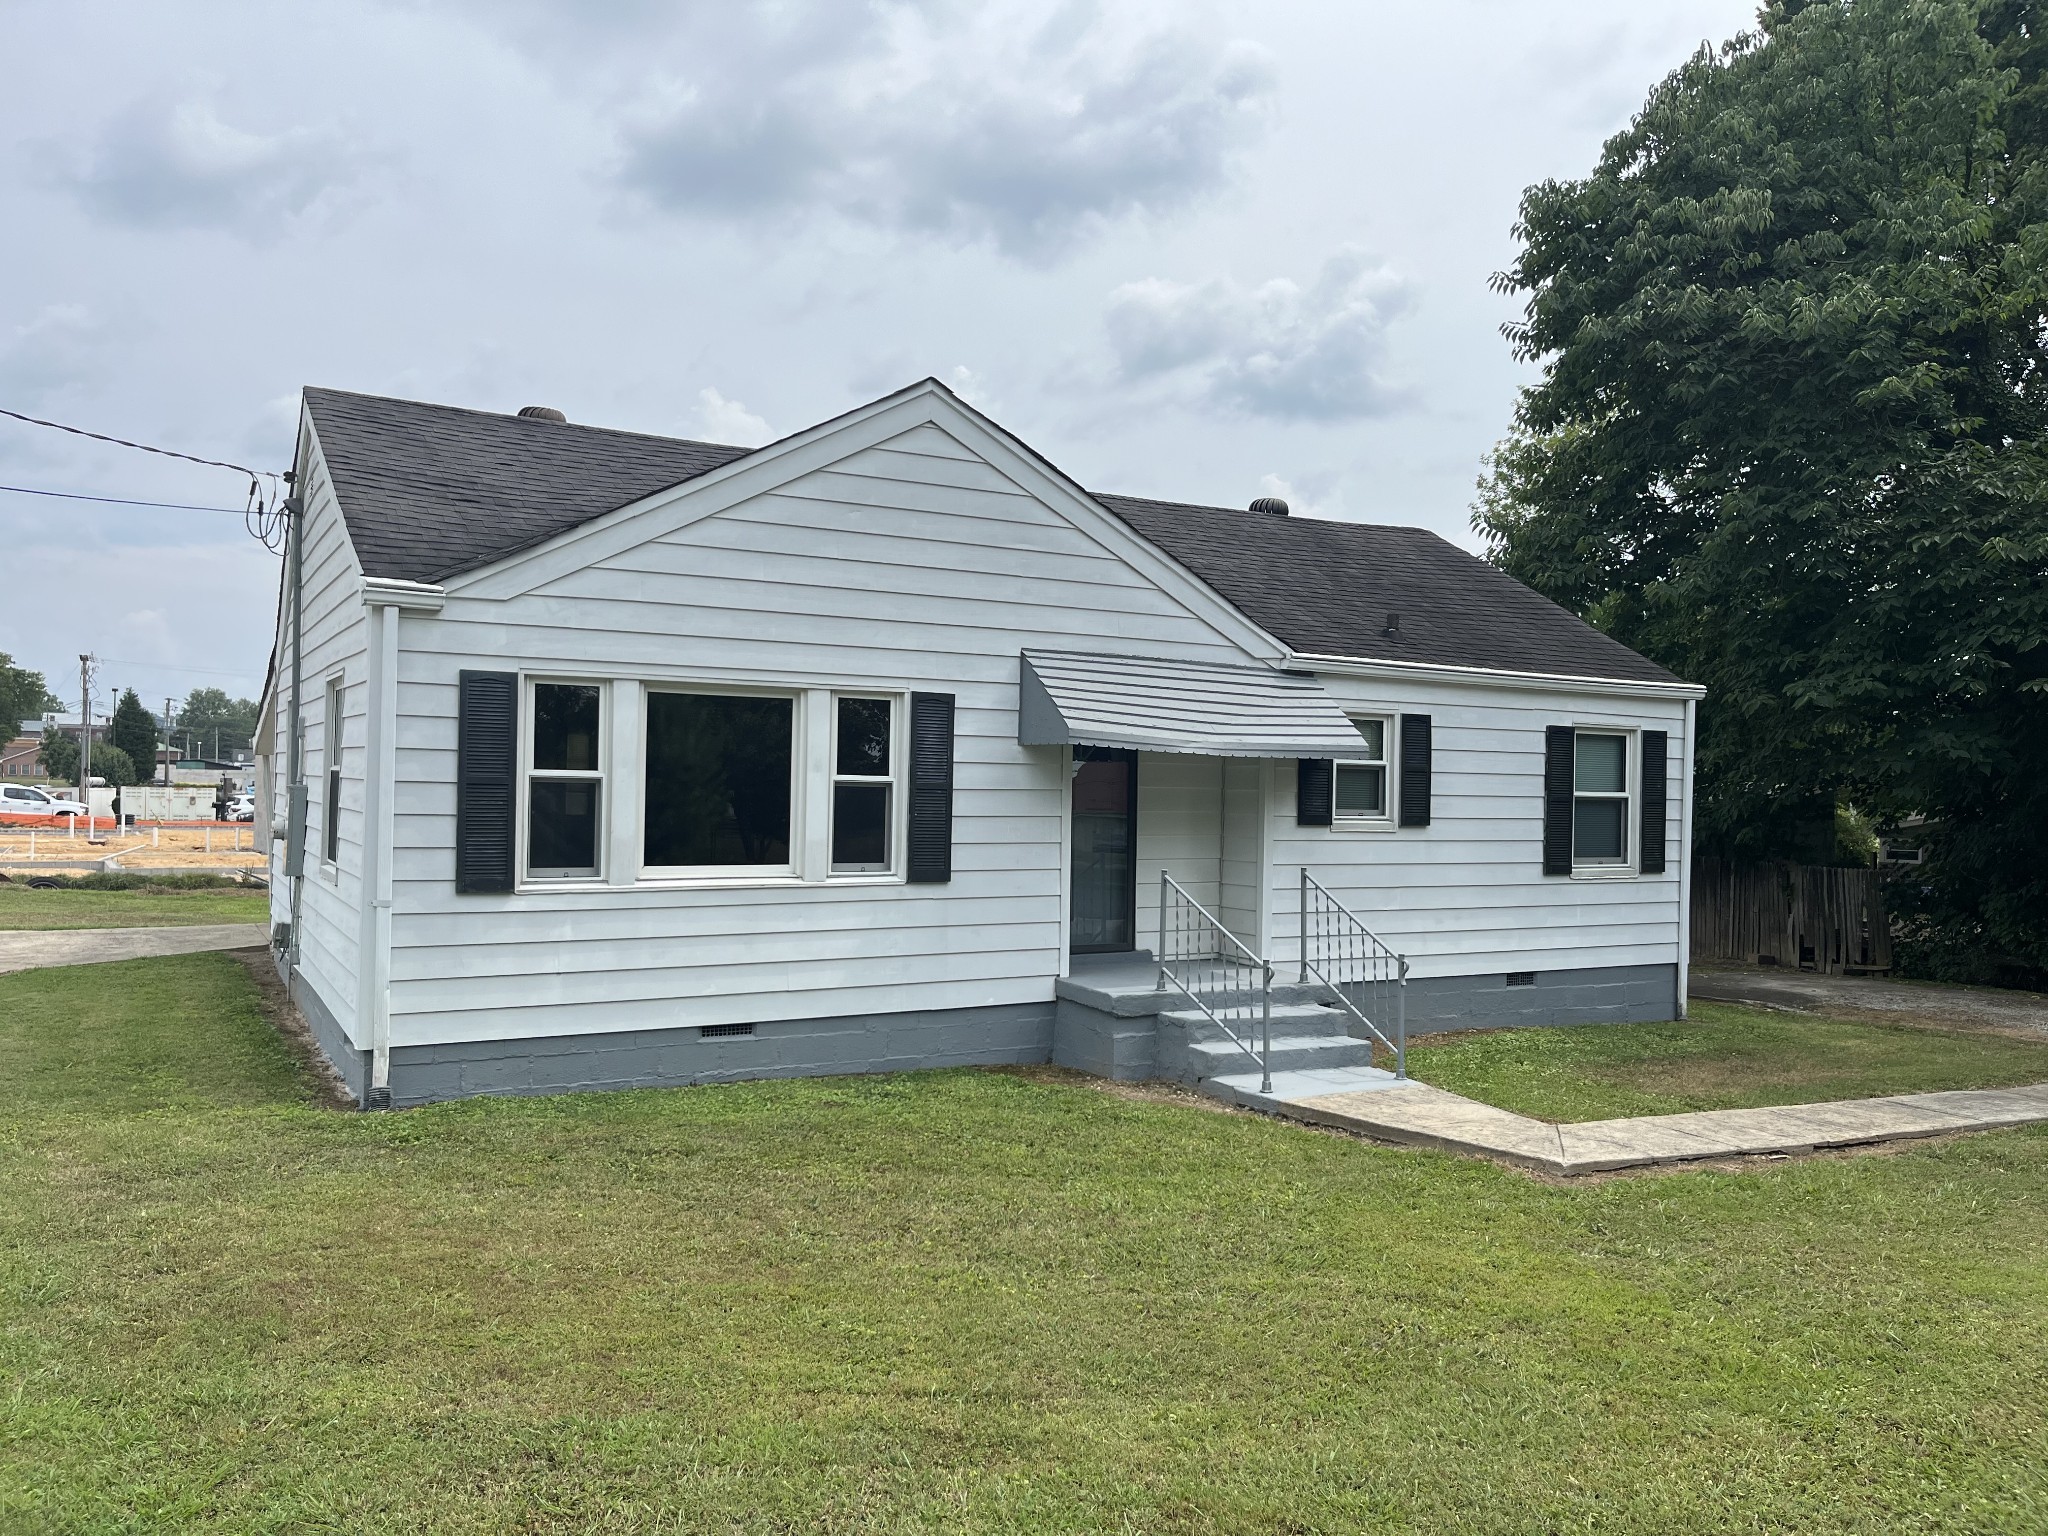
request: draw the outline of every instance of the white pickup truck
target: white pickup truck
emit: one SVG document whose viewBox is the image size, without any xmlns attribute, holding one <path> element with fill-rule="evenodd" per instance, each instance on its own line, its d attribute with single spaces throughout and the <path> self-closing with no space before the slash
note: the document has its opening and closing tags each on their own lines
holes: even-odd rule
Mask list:
<svg viewBox="0 0 2048 1536">
<path fill-rule="evenodd" d="M 54 797 L 38 787 L 25 785 L 0 785 L 0 816 L 71 817 L 87 815 L 87 807 L 77 800 Z"/>
</svg>

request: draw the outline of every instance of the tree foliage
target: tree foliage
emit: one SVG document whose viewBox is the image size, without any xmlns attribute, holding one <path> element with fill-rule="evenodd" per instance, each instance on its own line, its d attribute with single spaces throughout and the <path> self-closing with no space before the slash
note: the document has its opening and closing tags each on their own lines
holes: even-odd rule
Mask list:
<svg viewBox="0 0 2048 1536">
<path fill-rule="evenodd" d="M 133 785 L 141 781 L 141 776 L 130 754 L 120 746 L 104 742 L 94 744 L 91 759 L 91 773 L 93 778 L 104 781 L 106 785 L 119 787 Z"/>
<path fill-rule="evenodd" d="M 130 770 L 128 778 L 119 780 L 100 767 L 98 751 L 94 756 L 95 772 L 112 783 L 135 783 L 138 775 L 148 775 L 155 767 L 159 736 L 158 723 L 133 689 L 126 689 L 119 697 L 108 728 L 108 741 L 127 758 Z"/>
<path fill-rule="evenodd" d="M 39 757 L 45 771 L 50 779 L 60 784 L 77 784 L 80 764 L 80 746 L 75 738 L 54 732 L 46 732 L 39 751 Z"/>
<path fill-rule="evenodd" d="M 61 704 L 49 690 L 44 675 L 16 665 L 10 655 L 0 651 L 0 743 L 12 740 L 18 735 L 22 721 L 39 718 L 45 713 L 61 708 Z"/>
<path fill-rule="evenodd" d="M 1524 323 L 1509 329 L 1519 356 L 1544 365 L 1483 485 L 1476 518 L 1505 568 L 1711 691 L 1701 713 L 1697 828 L 1703 849 L 1759 854 L 1783 851 L 1794 827 L 1846 794 L 1882 818 L 1928 815 L 1940 858 L 1929 912 L 1957 939 L 2042 966 L 2048 958 L 2048 373 L 2048 97 L 2043 5 L 2031 0 L 1821 0 L 1767 7 L 1756 31 L 1696 56 L 1662 83 L 1586 180 L 1534 186 L 1521 206 L 1521 257 L 1500 282 L 1529 296 Z"/>
<path fill-rule="evenodd" d="M 177 728 L 190 732 L 195 755 L 204 756 L 243 750 L 253 742 L 260 707 L 257 701 L 231 698 L 224 690 L 216 688 L 194 689 L 186 698 L 177 715 Z"/>
</svg>

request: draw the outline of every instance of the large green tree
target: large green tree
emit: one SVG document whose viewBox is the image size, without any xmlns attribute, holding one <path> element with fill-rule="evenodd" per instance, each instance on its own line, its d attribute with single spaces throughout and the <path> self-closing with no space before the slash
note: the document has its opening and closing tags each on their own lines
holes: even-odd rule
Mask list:
<svg viewBox="0 0 2048 1536">
<path fill-rule="evenodd" d="M 133 689 L 127 689 L 120 695 L 108 726 L 109 742 L 126 756 L 131 769 L 130 775 L 119 782 L 101 769 L 97 753 L 94 760 L 95 770 L 111 782 L 137 783 L 137 776 L 148 776 L 155 770 L 159 738 L 158 723 Z"/>
<path fill-rule="evenodd" d="M 0 743 L 12 740 L 18 735 L 22 721 L 39 718 L 45 713 L 61 708 L 61 703 L 49 690 L 43 674 L 16 665 L 10 655 L 0 651 Z"/>
<path fill-rule="evenodd" d="M 181 707 L 176 722 L 179 729 L 190 732 L 194 756 L 210 756 L 244 749 L 252 743 L 260 707 L 256 701 L 233 698 L 217 687 L 192 690 Z"/>
<path fill-rule="evenodd" d="M 1882 817 L 1934 817 L 1941 862 L 1922 896 L 1953 944 L 2048 967 L 2048 346 L 2048 164 L 2044 164 L 2043 29 L 2048 7 L 2029 0 L 1791 0 L 1765 8 L 1754 31 L 1697 56 L 1659 85 L 1587 179 L 1530 188 L 1517 225 L 1523 251 L 1501 283 L 1528 296 L 1525 322 L 1509 330 L 1518 355 L 1543 366 L 1482 489 L 1476 519 L 1505 568 L 1712 691 L 1701 712 L 1699 838 L 1705 850 L 1784 853 L 1795 826 L 1846 794 Z"/>
</svg>

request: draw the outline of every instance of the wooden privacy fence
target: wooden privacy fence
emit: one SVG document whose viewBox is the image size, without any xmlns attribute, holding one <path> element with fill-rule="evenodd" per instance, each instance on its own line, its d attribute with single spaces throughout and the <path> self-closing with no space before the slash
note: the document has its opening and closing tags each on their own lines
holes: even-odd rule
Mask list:
<svg viewBox="0 0 2048 1536">
<path fill-rule="evenodd" d="M 1831 974 L 1892 968 L 1891 935 L 1876 869 L 1808 866 L 1779 861 L 1743 865 L 1701 858 L 1694 863 L 1691 904 L 1691 953 L 1693 958 L 1804 967 Z"/>
</svg>

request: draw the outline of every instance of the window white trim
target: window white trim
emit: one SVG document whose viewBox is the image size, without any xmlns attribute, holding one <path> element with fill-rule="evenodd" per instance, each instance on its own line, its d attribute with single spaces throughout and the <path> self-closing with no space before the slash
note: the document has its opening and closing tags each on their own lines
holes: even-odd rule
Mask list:
<svg viewBox="0 0 2048 1536">
<path fill-rule="evenodd" d="M 1634 728 L 1600 724 L 1573 724 L 1572 843 L 1572 877 L 1582 879 L 1634 879 L 1640 872 L 1640 731 Z M 1581 800 L 1622 802 L 1623 857 L 1619 859 L 1583 860 L 1578 853 L 1578 808 Z M 1619 791 L 1580 791 L 1577 780 L 1579 740 L 1587 735 L 1620 739 L 1623 745 L 1623 789 Z"/>
<path fill-rule="evenodd" d="M 642 807 L 637 834 L 642 852 L 639 886 L 665 888 L 733 888 L 757 885 L 802 884 L 809 820 L 804 797 L 811 755 L 812 731 L 806 689 L 758 684 L 649 679 L 640 690 L 640 732 L 643 745 L 649 738 L 652 701 L 659 694 L 713 695 L 762 699 L 787 699 L 791 704 L 788 858 L 783 864 L 709 866 L 649 864 L 645 862 L 645 813 L 655 791 L 646 784 L 644 744 L 639 769 Z"/>
<path fill-rule="evenodd" d="M 849 690 L 831 693 L 827 714 L 826 873 L 831 882 L 889 883 L 902 880 L 908 824 L 905 812 L 905 788 L 907 757 L 907 696 L 883 691 Z M 879 786 L 887 791 L 884 863 L 873 866 L 835 864 L 829 854 L 836 831 L 837 791 L 841 784 Z M 889 707 L 887 772 L 883 775 L 850 775 L 839 772 L 838 757 L 839 710 L 843 701 L 862 699 L 884 702 Z"/>
<path fill-rule="evenodd" d="M 609 839 L 607 832 L 612 811 L 607 770 L 610 729 L 610 689 L 605 678 L 544 673 L 521 674 L 520 683 L 515 888 L 555 890 L 567 887 L 604 885 Z M 561 873 L 535 872 L 530 865 L 529 849 L 532 811 L 532 784 L 537 780 L 594 783 L 597 787 L 597 824 L 593 831 L 594 869 Z M 534 695 L 540 686 L 594 687 L 597 691 L 598 731 L 591 769 L 537 769 L 533 763 L 533 740 L 538 721 Z"/>
<path fill-rule="evenodd" d="M 1378 723 L 1381 728 L 1381 758 L 1338 758 L 1333 763 L 1331 789 L 1331 828 L 1338 831 L 1375 833 L 1392 832 L 1396 825 L 1396 777 L 1392 769 L 1397 757 L 1398 716 L 1370 711 L 1346 711 L 1353 723 Z M 1339 807 L 1339 784 L 1346 767 L 1377 769 L 1381 777 L 1380 811 L 1370 814 L 1344 814 Z"/>
</svg>

